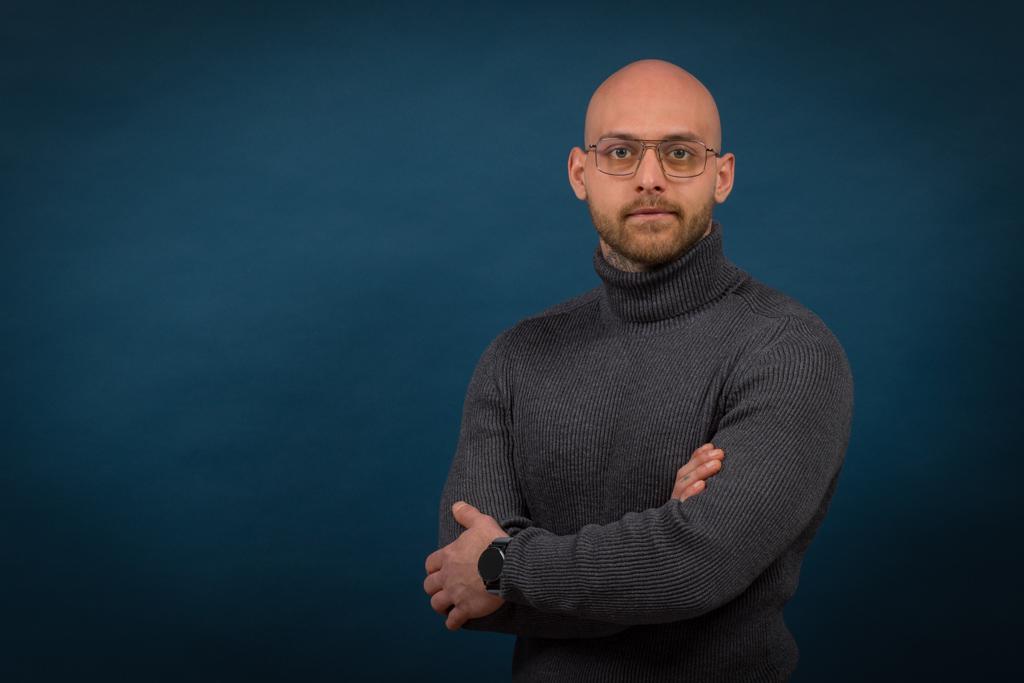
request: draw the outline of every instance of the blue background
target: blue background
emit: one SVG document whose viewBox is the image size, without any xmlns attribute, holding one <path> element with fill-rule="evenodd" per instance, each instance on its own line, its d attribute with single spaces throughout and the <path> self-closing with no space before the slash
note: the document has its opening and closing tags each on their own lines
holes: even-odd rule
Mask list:
<svg viewBox="0 0 1024 683">
<path fill-rule="evenodd" d="M 590 262 L 597 234 L 566 180 L 566 155 L 582 141 L 583 116 L 591 91 L 614 70 L 635 59 L 657 56 L 688 68 L 714 92 L 723 117 L 725 149 L 737 154 L 736 189 L 720 210 L 727 256 L 757 278 L 797 298 L 821 316 L 845 345 L 856 382 L 854 429 L 842 480 L 785 615 L 802 651 L 797 681 L 940 680 L 1000 675 L 1018 643 L 1021 592 L 1011 554 L 1020 537 L 1019 366 L 1021 270 L 1019 41 L 1010 9 L 919 9 L 894 3 L 838 9 L 817 2 L 767 10 L 753 4 L 572 4 L 544 8 L 513 3 L 324 5 L 181 3 L 143 6 L 136 3 L 5 3 L 0 13 L 0 252 L 3 413 L 0 679 L 251 680 L 495 680 L 510 672 L 512 636 L 445 629 L 422 590 L 424 557 L 435 549 L 439 495 L 456 444 L 466 383 L 487 341 L 521 318 L 599 284 Z"/>
</svg>

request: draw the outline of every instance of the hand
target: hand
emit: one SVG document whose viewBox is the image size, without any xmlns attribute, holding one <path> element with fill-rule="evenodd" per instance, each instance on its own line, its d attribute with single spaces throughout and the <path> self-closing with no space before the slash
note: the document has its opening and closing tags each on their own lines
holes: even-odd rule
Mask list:
<svg viewBox="0 0 1024 683">
<path fill-rule="evenodd" d="M 486 591 L 478 569 L 478 561 L 481 554 L 495 538 L 504 537 L 508 535 L 493 517 L 484 514 L 468 503 L 459 500 L 453 506 L 454 518 L 463 526 L 468 528 L 454 541 L 426 557 L 426 570 L 428 574 L 423 584 L 425 592 L 432 596 L 430 602 L 432 608 L 441 616 L 447 615 L 446 626 L 449 630 L 458 630 L 467 620 L 489 615 L 501 607 L 506 600 Z"/>
<path fill-rule="evenodd" d="M 716 449 L 712 443 L 707 443 L 694 451 L 688 463 L 678 470 L 676 477 L 676 483 L 670 498 L 683 501 L 687 498 L 696 495 L 706 488 L 705 480 L 720 471 L 725 452 L 721 449 Z"/>
</svg>

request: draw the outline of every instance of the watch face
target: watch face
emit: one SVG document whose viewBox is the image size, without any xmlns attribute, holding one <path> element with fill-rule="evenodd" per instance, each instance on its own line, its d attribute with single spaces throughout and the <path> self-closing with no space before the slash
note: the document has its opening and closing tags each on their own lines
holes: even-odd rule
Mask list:
<svg viewBox="0 0 1024 683">
<path fill-rule="evenodd" d="M 504 559 L 503 555 L 499 549 L 492 547 L 488 547 L 481 555 L 478 562 L 478 568 L 481 578 L 486 582 L 494 581 L 500 578 Z"/>
</svg>

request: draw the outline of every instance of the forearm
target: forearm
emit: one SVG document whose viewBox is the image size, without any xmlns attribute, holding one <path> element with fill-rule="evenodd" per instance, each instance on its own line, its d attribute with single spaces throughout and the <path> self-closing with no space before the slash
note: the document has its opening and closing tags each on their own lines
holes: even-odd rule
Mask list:
<svg viewBox="0 0 1024 683">
<path fill-rule="evenodd" d="M 711 507 L 699 510 L 701 500 L 723 495 L 723 486 L 716 486 L 713 491 L 683 503 L 673 500 L 658 508 L 627 514 L 623 519 L 608 525 L 586 525 L 577 534 L 560 536 L 536 527 L 522 531 L 506 549 L 503 596 L 507 601 L 558 614 L 610 622 L 624 626 L 670 622 L 698 617 L 722 606 L 740 594 L 776 557 L 776 546 L 791 543 L 802 527 L 795 526 L 791 538 L 774 536 L 771 548 L 750 539 L 745 543 L 732 541 L 725 535 L 715 537 L 721 526 L 699 517 L 710 513 Z"/>
<path fill-rule="evenodd" d="M 463 624 L 464 629 L 505 633 L 528 637 L 553 638 L 597 638 L 609 636 L 624 631 L 627 626 L 606 621 L 544 611 L 528 604 L 517 604 L 507 600 L 503 606 L 491 614 L 481 618 L 471 619 Z M 536 528 L 530 519 L 522 515 L 509 515 L 493 514 L 492 510 L 500 510 L 500 503 L 489 499 L 485 488 L 479 488 L 474 493 L 462 489 L 450 475 L 442 496 L 439 515 L 441 520 L 438 544 L 441 548 L 454 541 L 461 531 L 451 512 L 451 506 L 457 500 L 467 500 L 483 512 L 491 514 L 513 539 L 523 528 Z"/>
</svg>

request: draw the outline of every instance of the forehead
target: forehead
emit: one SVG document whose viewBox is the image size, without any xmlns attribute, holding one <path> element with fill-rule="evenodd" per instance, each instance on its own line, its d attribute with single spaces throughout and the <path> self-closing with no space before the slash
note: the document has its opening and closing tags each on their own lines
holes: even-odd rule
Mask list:
<svg viewBox="0 0 1024 683">
<path fill-rule="evenodd" d="M 714 120 L 717 114 L 706 98 L 691 88 L 664 87 L 655 89 L 639 87 L 618 87 L 599 98 L 588 112 L 587 130 L 590 143 L 614 133 L 628 133 L 638 138 L 659 139 L 675 134 L 689 134 L 708 143 L 713 136 Z"/>
</svg>

